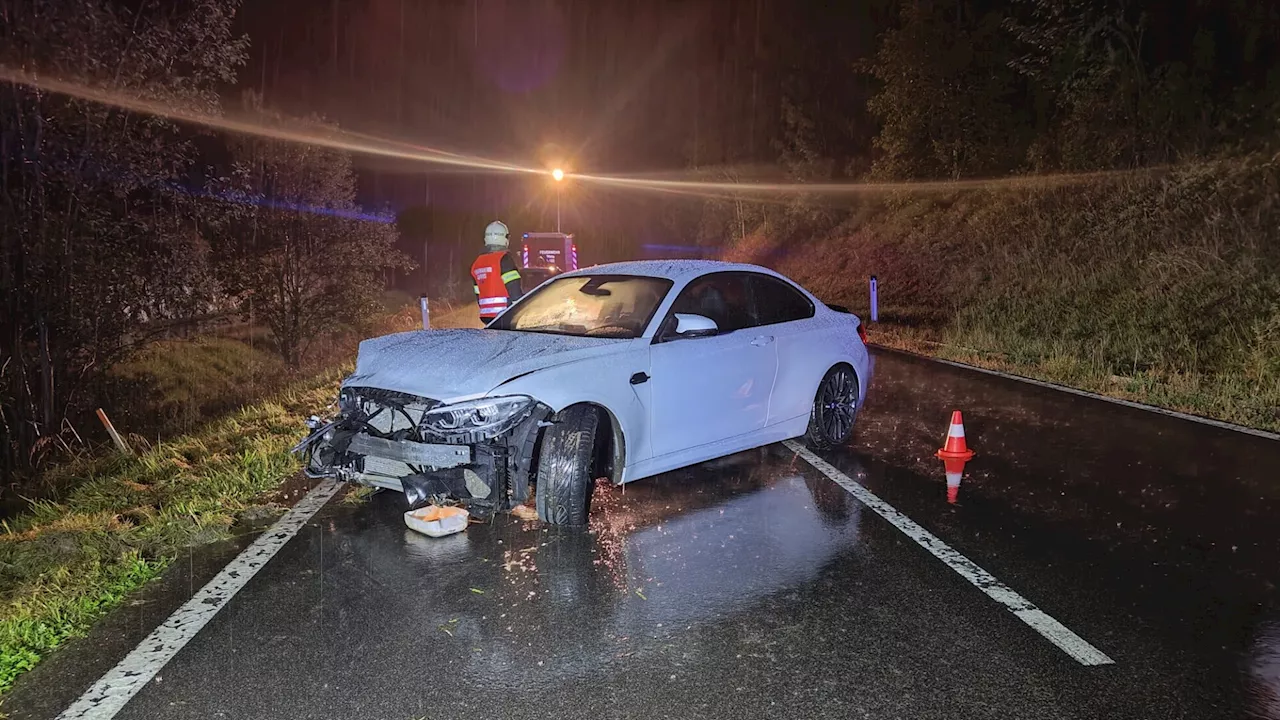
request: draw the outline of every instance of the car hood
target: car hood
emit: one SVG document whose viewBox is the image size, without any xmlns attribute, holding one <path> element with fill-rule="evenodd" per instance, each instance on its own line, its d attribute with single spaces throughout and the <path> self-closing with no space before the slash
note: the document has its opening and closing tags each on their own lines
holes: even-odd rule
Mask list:
<svg viewBox="0 0 1280 720">
<path fill-rule="evenodd" d="M 518 376 L 562 364 L 621 352 L 631 343 L 627 340 L 576 337 L 539 333 L 476 329 L 452 329 L 406 332 L 369 339 L 360 343 L 355 372 L 343 382 L 343 386 L 375 387 L 445 401 L 481 395 Z"/>
</svg>

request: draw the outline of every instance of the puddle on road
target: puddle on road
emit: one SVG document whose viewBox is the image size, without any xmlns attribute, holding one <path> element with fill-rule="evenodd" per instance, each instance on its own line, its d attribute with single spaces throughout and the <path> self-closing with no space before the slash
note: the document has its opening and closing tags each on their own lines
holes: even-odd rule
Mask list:
<svg viewBox="0 0 1280 720">
<path fill-rule="evenodd" d="M 1249 710 L 1254 717 L 1266 720 L 1280 720 L 1280 619 L 1259 624 L 1257 635 L 1248 660 L 1250 674 L 1247 695 Z"/>
<path fill-rule="evenodd" d="M 674 473 L 625 488 L 597 486 L 588 529 L 560 529 L 501 515 L 492 524 L 471 526 L 464 534 L 435 539 L 398 529 L 388 544 L 360 542 L 361 552 L 380 556 L 352 562 L 363 567 L 377 564 L 378 595 L 394 594 L 384 602 L 397 605 L 414 595 L 416 633 L 462 660 L 462 676 L 498 687 L 530 682 L 528 673 L 554 675 L 588 673 L 612 661 L 663 652 L 678 636 L 792 595 L 819 577 L 825 567 L 857 544 L 862 507 L 840 487 L 820 477 L 804 477 L 777 454 L 764 450 L 741 454 L 694 472 Z M 387 523 L 395 519 L 398 498 L 381 496 L 364 511 Z M 429 598 L 416 588 L 431 588 Z"/>
</svg>

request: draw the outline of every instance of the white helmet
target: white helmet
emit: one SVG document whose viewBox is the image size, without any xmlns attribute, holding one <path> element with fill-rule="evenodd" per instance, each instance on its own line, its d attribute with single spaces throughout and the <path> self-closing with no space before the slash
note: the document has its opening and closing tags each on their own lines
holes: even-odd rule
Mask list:
<svg viewBox="0 0 1280 720">
<path fill-rule="evenodd" d="M 493 221 L 485 228 L 484 243 L 486 247 L 509 247 L 508 227 L 500 221 Z"/>
</svg>

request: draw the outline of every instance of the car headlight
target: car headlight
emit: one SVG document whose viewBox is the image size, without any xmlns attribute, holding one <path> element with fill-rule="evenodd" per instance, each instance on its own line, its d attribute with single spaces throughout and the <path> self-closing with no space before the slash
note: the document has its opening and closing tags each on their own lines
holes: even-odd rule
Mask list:
<svg viewBox="0 0 1280 720">
<path fill-rule="evenodd" d="M 524 418 L 535 401 L 529 396 L 504 396 L 484 398 L 436 407 L 424 413 L 421 422 L 422 429 L 433 434 L 446 436 L 473 433 L 494 434 L 504 432 Z"/>
<path fill-rule="evenodd" d="M 354 413 L 358 406 L 358 399 L 354 391 L 350 388 L 341 388 L 339 395 L 338 402 L 340 415 L 348 416 Z"/>
</svg>

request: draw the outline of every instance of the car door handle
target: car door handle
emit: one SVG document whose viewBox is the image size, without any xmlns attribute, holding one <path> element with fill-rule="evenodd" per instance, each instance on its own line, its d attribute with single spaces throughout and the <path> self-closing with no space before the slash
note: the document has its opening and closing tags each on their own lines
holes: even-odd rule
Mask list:
<svg viewBox="0 0 1280 720">
<path fill-rule="evenodd" d="M 758 336 L 751 341 L 752 346 L 761 347 L 766 346 L 774 341 L 774 336 Z"/>
<path fill-rule="evenodd" d="M 643 372 L 637 372 L 630 377 L 630 384 L 635 385 L 643 384 L 649 380 L 650 376 Z"/>
</svg>

